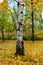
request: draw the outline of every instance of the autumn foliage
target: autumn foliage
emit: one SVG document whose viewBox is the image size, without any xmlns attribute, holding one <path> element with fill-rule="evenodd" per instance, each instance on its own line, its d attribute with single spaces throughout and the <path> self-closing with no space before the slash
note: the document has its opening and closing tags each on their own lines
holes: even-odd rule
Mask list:
<svg viewBox="0 0 43 65">
<path fill-rule="evenodd" d="M 16 46 L 16 41 L 9 41 L 1 42 L 0 40 L 0 65 L 43 65 L 43 41 L 35 41 L 34 43 L 31 41 L 24 41 L 25 51 L 25 55 L 23 56 L 18 56 L 20 55 L 16 56 L 14 55 Z M 40 43 L 41 43 L 41 44 L 40 45 Z"/>
<path fill-rule="evenodd" d="M 2 0 L 4 1 L 0 3 L 0 8 L 1 8 L 5 7 L 8 1 L 9 0 Z"/>
</svg>

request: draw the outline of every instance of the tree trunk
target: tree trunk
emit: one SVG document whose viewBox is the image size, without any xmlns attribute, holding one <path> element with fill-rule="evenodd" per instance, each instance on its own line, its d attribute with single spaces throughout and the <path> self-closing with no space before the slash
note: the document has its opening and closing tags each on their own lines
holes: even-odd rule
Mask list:
<svg viewBox="0 0 43 65">
<path fill-rule="evenodd" d="M 9 35 L 11 33 L 8 31 L 8 40 L 10 40 L 10 38 L 9 37 L 11 36 Z M 9 29 L 8 29 L 9 30 Z"/>
<path fill-rule="evenodd" d="M 2 25 L 2 39 L 4 42 L 4 30 L 3 32 L 4 28 Z"/>
<path fill-rule="evenodd" d="M 31 16 L 32 14 L 32 41 L 34 41 L 34 22 L 33 11 L 33 0 L 31 0 L 32 12 Z"/>
<path fill-rule="evenodd" d="M 16 54 L 20 55 L 24 55 L 24 49 L 23 36 L 23 9 L 24 5 L 21 0 L 18 0 L 18 15 L 17 28 L 17 41 L 16 50 Z"/>
</svg>

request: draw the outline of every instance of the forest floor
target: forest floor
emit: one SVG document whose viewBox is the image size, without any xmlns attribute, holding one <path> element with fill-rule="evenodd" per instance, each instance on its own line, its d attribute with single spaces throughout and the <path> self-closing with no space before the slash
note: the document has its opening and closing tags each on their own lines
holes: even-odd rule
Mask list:
<svg viewBox="0 0 43 65">
<path fill-rule="evenodd" d="M 25 55 L 23 56 L 19 56 L 18 54 L 17 58 L 14 54 L 16 50 L 16 41 L 9 40 L 11 41 L 6 41 L 4 42 L 0 41 L 0 65 L 43 65 L 43 41 L 34 41 L 36 42 L 28 41 L 24 41 L 24 49 Z"/>
</svg>

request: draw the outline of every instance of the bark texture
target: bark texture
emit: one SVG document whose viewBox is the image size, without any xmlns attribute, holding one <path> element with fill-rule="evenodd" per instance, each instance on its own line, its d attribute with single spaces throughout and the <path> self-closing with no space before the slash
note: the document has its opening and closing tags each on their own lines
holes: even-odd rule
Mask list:
<svg viewBox="0 0 43 65">
<path fill-rule="evenodd" d="M 18 0 L 18 15 L 17 28 L 17 41 L 16 50 L 16 54 L 23 55 L 24 55 L 24 49 L 23 36 L 23 13 L 24 3 L 23 5 L 22 0 Z"/>
</svg>

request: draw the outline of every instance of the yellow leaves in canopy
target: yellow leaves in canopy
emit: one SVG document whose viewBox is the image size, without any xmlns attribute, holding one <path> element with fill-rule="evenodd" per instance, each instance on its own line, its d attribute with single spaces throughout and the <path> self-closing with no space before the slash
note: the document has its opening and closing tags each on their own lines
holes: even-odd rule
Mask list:
<svg viewBox="0 0 43 65">
<path fill-rule="evenodd" d="M 0 3 L 0 8 L 3 8 L 5 5 L 6 7 L 6 5 L 8 1 L 9 0 L 2 0 L 4 1 Z"/>
<path fill-rule="evenodd" d="M 31 1 L 29 0 L 23 0 L 23 2 L 28 3 Z"/>
<path fill-rule="evenodd" d="M 23 0 L 23 2 L 29 3 L 34 2 L 38 2 L 40 0 L 31 0 L 33 1 L 29 0 Z"/>
<path fill-rule="evenodd" d="M 43 2 L 37 2 L 37 4 L 35 4 L 35 7 L 39 9 L 39 11 L 42 11 L 43 9 Z"/>
<path fill-rule="evenodd" d="M 31 6 L 32 7 L 31 3 L 33 3 L 33 9 L 35 7 L 37 10 L 37 7 L 39 11 L 42 11 L 43 9 L 43 0 L 39 1 L 41 0 L 31 0 L 33 1 L 29 0 L 23 0 L 23 2 L 28 4 L 29 6 L 30 13 L 32 10 Z"/>
<path fill-rule="evenodd" d="M 35 1 L 35 3 L 39 1 L 40 0 L 33 0 L 34 3 Z"/>
</svg>

